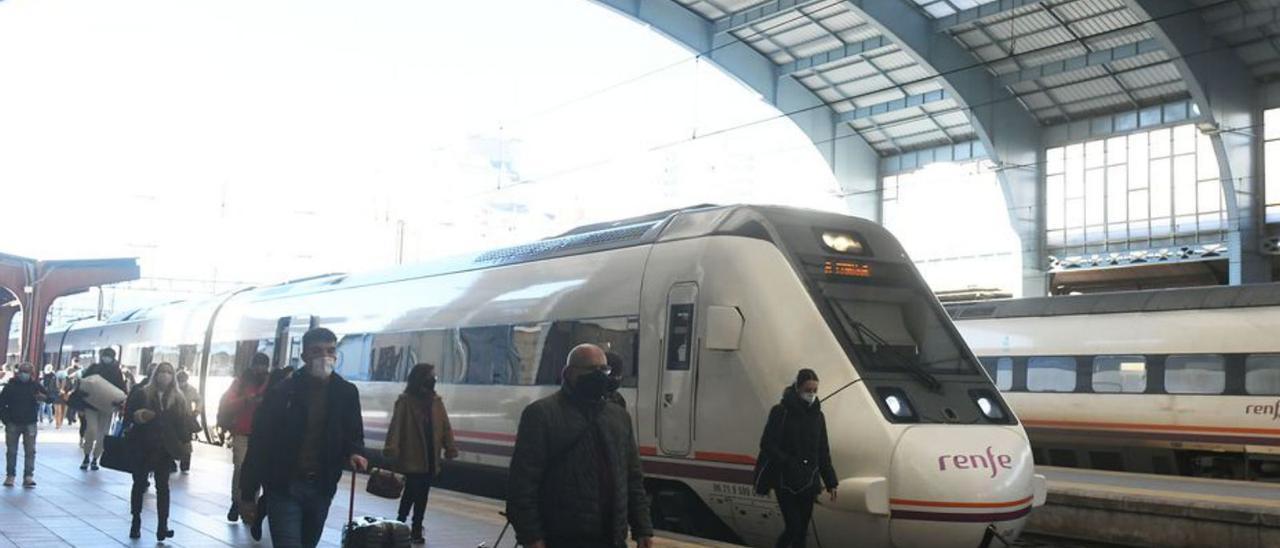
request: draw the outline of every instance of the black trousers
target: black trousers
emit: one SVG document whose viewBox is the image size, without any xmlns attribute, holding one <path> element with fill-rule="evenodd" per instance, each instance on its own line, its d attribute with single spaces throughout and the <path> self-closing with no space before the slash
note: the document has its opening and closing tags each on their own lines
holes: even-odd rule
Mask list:
<svg viewBox="0 0 1280 548">
<path fill-rule="evenodd" d="M 783 489 L 775 489 L 776 496 L 785 522 L 785 529 L 775 544 L 775 548 L 805 548 L 808 529 L 815 502 L 815 496 L 810 494 L 795 495 L 787 492 Z"/>
<path fill-rule="evenodd" d="M 154 459 L 158 462 L 140 463 L 140 468 L 133 473 L 133 482 L 131 494 L 131 513 L 138 517 L 141 513 L 144 496 L 149 486 L 148 476 L 153 476 L 155 481 L 158 522 L 161 530 L 167 529 L 167 524 L 170 508 L 170 494 L 169 481 L 172 468 L 172 460 Z"/>
<path fill-rule="evenodd" d="M 418 526 L 422 525 L 431 486 L 431 474 L 405 474 L 405 487 L 400 502 L 398 513 L 398 519 L 404 522 L 409 515 L 410 508 L 412 508 L 412 523 Z"/>
</svg>

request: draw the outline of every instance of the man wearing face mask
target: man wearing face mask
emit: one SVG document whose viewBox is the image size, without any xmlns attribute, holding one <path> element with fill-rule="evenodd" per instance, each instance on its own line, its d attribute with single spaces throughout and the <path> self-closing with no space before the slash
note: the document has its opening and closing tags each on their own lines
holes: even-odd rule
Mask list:
<svg viewBox="0 0 1280 548">
<path fill-rule="evenodd" d="M 270 359 L 265 353 L 255 353 L 249 366 L 244 369 L 224 394 L 219 404 L 217 420 L 218 426 L 231 434 L 230 446 L 233 454 L 233 471 L 231 496 L 232 500 L 227 516 L 227 521 L 236 521 L 240 519 L 241 495 L 240 484 L 243 465 L 252 431 L 253 419 L 266 391 Z M 252 505 L 257 498 L 256 488 L 253 496 L 243 502 L 246 507 Z"/>
<path fill-rule="evenodd" d="M 41 403 L 47 401 L 47 394 L 36 377 L 34 365 L 24 362 L 18 368 L 18 372 L 0 391 L 0 420 L 5 424 L 6 440 L 6 477 L 3 484 L 8 488 L 15 484 L 16 461 L 19 438 L 22 437 L 24 453 L 24 477 L 23 486 L 30 488 L 36 485 L 33 479 L 38 412 Z"/>
<path fill-rule="evenodd" d="M 337 354 L 337 337 L 326 328 L 313 328 L 304 335 L 302 341 L 302 359 L 305 366 L 270 389 L 254 416 L 248 449 L 241 474 L 240 496 L 242 501 L 250 500 L 260 485 L 265 490 L 267 502 L 266 512 L 273 545 L 279 547 L 315 547 L 319 542 L 330 505 L 345 466 L 364 471 L 368 463 L 364 456 L 363 430 L 358 388 L 334 372 Z"/>
<path fill-rule="evenodd" d="M 99 470 L 98 461 L 104 451 L 103 440 L 109 428 L 115 408 L 99 409 L 89 406 L 84 409 L 84 432 L 82 440 L 84 459 L 80 467 L 81 471 L 86 469 Z M 99 362 L 95 363 L 84 369 L 80 377 L 82 379 L 97 375 L 102 377 L 115 387 L 127 393 L 127 385 L 119 365 L 116 360 L 116 351 L 109 347 L 101 350 Z"/>
<path fill-rule="evenodd" d="M 578 345 L 568 355 L 561 391 L 530 404 L 522 413 L 510 468 L 506 511 L 521 545 L 531 548 L 617 548 L 626 546 L 628 527 L 638 547 L 649 548 L 652 544 L 652 529 L 638 451 L 627 410 L 606 401 L 610 385 L 606 352 L 592 344 Z"/>
</svg>

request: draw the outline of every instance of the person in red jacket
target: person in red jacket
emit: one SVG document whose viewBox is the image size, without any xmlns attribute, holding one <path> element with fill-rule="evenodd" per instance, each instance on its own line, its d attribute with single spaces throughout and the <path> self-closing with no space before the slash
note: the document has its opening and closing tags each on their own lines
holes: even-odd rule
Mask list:
<svg viewBox="0 0 1280 548">
<path fill-rule="evenodd" d="M 231 448 L 233 453 L 232 500 L 227 516 L 227 521 L 236 521 L 240 519 L 241 502 L 254 503 L 253 501 L 240 501 L 240 482 L 242 466 L 247 451 L 255 413 L 266 391 L 270 358 L 262 353 L 256 353 L 253 358 L 250 367 L 246 368 L 223 395 L 218 412 L 218 423 L 220 427 L 230 431 L 231 437 Z"/>
</svg>

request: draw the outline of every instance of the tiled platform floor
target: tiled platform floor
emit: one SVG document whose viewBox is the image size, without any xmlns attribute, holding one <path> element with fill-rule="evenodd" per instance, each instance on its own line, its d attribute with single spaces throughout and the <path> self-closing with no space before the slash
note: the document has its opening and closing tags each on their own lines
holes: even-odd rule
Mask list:
<svg viewBox="0 0 1280 548">
<path fill-rule="evenodd" d="M 35 488 L 0 488 L 0 547 L 65 547 L 156 546 L 153 492 L 144 504 L 143 537 L 137 540 L 128 539 L 130 476 L 103 468 L 96 472 L 81 472 L 78 467 L 81 458 L 74 426 L 56 430 L 44 424 L 38 437 Z M 171 547 L 271 546 L 267 533 L 259 544 L 251 540 L 246 526 L 225 521 L 232 473 L 229 450 L 197 443 L 191 475 L 176 474 L 171 478 L 172 502 L 170 526 L 177 534 L 164 545 Z M 437 548 L 474 548 L 483 541 L 492 545 L 503 524 L 500 502 L 433 488 L 427 515 L 427 547 Z M 341 528 L 347 520 L 348 484 L 346 478 L 332 505 L 321 546 L 339 546 Z M 364 494 L 364 475 L 357 482 L 356 514 L 394 517 L 397 502 Z M 659 547 L 713 546 L 660 534 Z M 508 547 L 514 544 L 510 532 L 501 546 Z"/>
</svg>

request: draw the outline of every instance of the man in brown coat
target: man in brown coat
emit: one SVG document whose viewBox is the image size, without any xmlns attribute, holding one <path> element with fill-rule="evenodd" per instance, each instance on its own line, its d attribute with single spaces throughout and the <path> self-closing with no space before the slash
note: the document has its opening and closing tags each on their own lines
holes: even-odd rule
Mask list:
<svg viewBox="0 0 1280 548">
<path fill-rule="evenodd" d="M 411 507 L 413 511 L 411 534 L 414 543 L 426 542 L 423 536 L 423 519 L 432 479 L 442 468 L 442 458 L 452 460 L 458 455 L 451 426 L 442 399 L 434 390 L 436 381 L 434 367 L 430 364 L 418 364 L 410 372 L 405 391 L 396 401 L 384 448 L 384 456 L 396 463 L 397 469 L 406 476 L 406 484 L 400 503 L 397 520 L 405 522 Z"/>
</svg>

